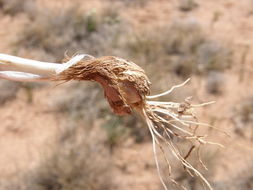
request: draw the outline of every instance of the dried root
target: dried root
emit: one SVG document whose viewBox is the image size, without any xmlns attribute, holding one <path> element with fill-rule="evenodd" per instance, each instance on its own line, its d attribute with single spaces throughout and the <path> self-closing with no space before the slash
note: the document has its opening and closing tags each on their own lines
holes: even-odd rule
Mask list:
<svg viewBox="0 0 253 190">
<path fill-rule="evenodd" d="M 165 189 L 167 190 L 165 183 L 160 173 L 159 164 L 157 157 L 156 146 L 160 149 L 164 156 L 169 169 L 169 180 L 176 185 L 182 189 L 186 188 L 179 184 L 176 180 L 172 178 L 171 174 L 172 172 L 171 165 L 166 156 L 164 152 L 164 148 L 168 148 L 173 155 L 182 165 L 186 172 L 188 172 L 190 176 L 194 177 L 195 176 L 199 177 L 208 189 L 213 189 L 209 183 L 203 175 L 186 160 L 196 148 L 198 152 L 199 163 L 203 168 L 207 170 L 206 166 L 204 164 L 201 159 L 199 152 L 201 145 L 210 144 L 217 144 L 205 140 L 205 136 L 197 136 L 197 130 L 200 125 L 209 126 L 205 124 L 199 123 L 193 113 L 193 107 L 190 102 L 190 98 L 187 98 L 183 103 L 165 102 L 151 101 L 147 101 L 146 106 L 142 111 L 142 115 L 143 115 L 148 125 L 153 141 L 153 149 L 159 176 L 162 183 Z M 174 137 L 191 143 L 192 145 L 187 154 L 183 156 L 180 150 L 174 142 Z"/>
<path fill-rule="evenodd" d="M 199 177 L 208 189 L 212 190 L 212 187 L 202 174 L 187 161 L 187 159 L 193 151 L 197 150 L 198 154 L 201 145 L 210 144 L 216 144 L 205 140 L 206 136 L 200 136 L 196 134 L 199 126 L 210 126 L 199 122 L 193 112 L 194 107 L 204 106 L 210 103 L 198 105 L 192 105 L 189 97 L 182 103 L 151 101 L 151 100 L 168 94 L 176 88 L 178 88 L 186 84 L 189 80 L 189 79 L 182 84 L 173 87 L 164 93 L 153 96 L 148 96 L 150 83 L 144 71 L 138 66 L 132 62 L 115 57 L 92 58 L 87 60 L 82 60 L 56 75 L 53 79 L 58 81 L 62 80 L 66 81 L 73 80 L 88 80 L 95 81 L 101 84 L 104 90 L 105 95 L 111 107 L 116 114 L 130 114 L 132 110 L 135 110 L 142 115 L 148 126 L 152 137 L 154 154 L 159 177 L 165 189 L 167 190 L 167 188 L 161 174 L 157 153 L 157 146 L 163 154 L 168 167 L 169 177 L 168 179 L 182 189 L 186 189 L 171 177 L 172 169 L 170 162 L 165 154 L 165 148 L 168 148 L 175 158 L 181 163 L 183 167 L 190 175 Z M 173 141 L 174 138 L 182 139 L 192 143 L 192 147 L 184 157 Z M 199 163 L 206 169 L 206 167 L 199 157 Z"/>
</svg>

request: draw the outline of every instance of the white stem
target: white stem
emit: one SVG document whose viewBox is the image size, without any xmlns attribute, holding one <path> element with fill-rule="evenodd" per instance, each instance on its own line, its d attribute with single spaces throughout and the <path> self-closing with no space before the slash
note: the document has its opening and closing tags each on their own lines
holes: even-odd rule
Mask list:
<svg viewBox="0 0 253 190">
<path fill-rule="evenodd" d="M 50 75 L 55 74 L 55 70 L 61 65 L 58 63 L 42 62 L 34 60 L 22 58 L 5 54 L 0 54 L 0 68 L 4 70 L 13 71 L 17 71 L 30 73 L 49 76 Z"/>
<path fill-rule="evenodd" d="M 13 71 L 0 71 L 0 80 L 1 78 L 3 79 L 15 81 L 30 82 L 34 81 L 49 80 L 49 77 L 42 77 L 44 76 L 29 73 Z"/>
<path fill-rule="evenodd" d="M 17 81 L 32 81 L 45 80 L 49 80 L 52 75 L 57 74 L 61 72 L 80 61 L 84 58 L 86 57 L 91 58 L 91 56 L 85 54 L 77 55 L 72 58 L 67 62 L 62 64 L 60 63 L 43 62 L 29 59 L 22 58 L 10 55 L 4 54 L 0 54 L 0 78 Z"/>
</svg>

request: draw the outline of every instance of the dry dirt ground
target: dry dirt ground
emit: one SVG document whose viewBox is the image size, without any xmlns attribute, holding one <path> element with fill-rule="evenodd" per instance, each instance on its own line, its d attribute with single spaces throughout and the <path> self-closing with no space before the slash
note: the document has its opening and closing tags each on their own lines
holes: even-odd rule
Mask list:
<svg viewBox="0 0 253 190">
<path fill-rule="evenodd" d="M 213 181 L 217 183 L 236 180 L 240 175 L 251 176 L 252 172 L 250 168 L 252 165 L 253 154 L 252 141 L 243 138 L 233 133 L 233 110 L 244 98 L 253 93 L 252 82 L 253 64 L 253 48 L 249 49 L 244 67 L 244 80 L 240 82 L 239 78 L 242 65 L 242 61 L 241 57 L 246 46 L 250 47 L 253 42 L 252 29 L 253 31 L 253 2 L 249 0 L 213 0 L 197 1 L 198 7 L 192 11 L 188 12 L 184 12 L 178 11 L 178 1 L 174 0 L 153 0 L 138 8 L 129 6 L 125 8 L 122 14 L 134 27 L 140 27 L 154 23 L 163 23 L 178 18 L 190 17 L 197 18 L 203 27 L 205 33 L 212 38 L 217 39 L 229 46 L 234 50 L 234 61 L 231 69 L 225 73 L 226 83 L 224 93 L 219 96 L 214 96 L 207 94 L 204 88 L 206 82 L 201 80 L 197 77 L 193 77 L 190 85 L 197 92 L 198 102 L 216 100 L 215 104 L 198 110 L 198 114 L 201 115 L 200 120 L 208 122 L 213 122 L 215 126 L 227 131 L 231 134 L 230 138 L 219 134 L 211 136 L 213 139 L 223 143 L 226 147 L 217 153 L 219 160 L 215 166 L 215 173 Z M 29 170 L 39 165 L 42 158 L 43 151 L 54 142 L 56 134 L 60 131 L 63 124 L 61 120 L 50 112 L 51 107 L 47 99 L 55 95 L 58 90 L 64 86 L 55 87 L 54 85 L 49 85 L 42 89 L 34 90 L 33 95 L 34 100 L 32 104 L 27 104 L 27 96 L 25 90 L 20 90 L 16 99 L 0 107 L 0 147 L 1 151 L 0 158 L 0 177 L 1 181 L 10 179 L 16 177 Z M 111 174 L 114 179 L 114 189 L 129 190 L 155 190 L 161 189 L 160 183 L 156 173 L 152 152 L 152 147 L 151 142 L 139 144 L 135 144 L 133 140 L 129 139 L 116 148 L 113 154 L 113 162 L 114 168 Z M 21 13 L 17 16 L 11 16 L 0 13 L 0 24 L 2 28 L 0 31 L 0 52 L 5 53 L 13 52 L 11 48 L 11 43 L 16 37 L 14 31 L 20 28 L 27 18 Z M 76 1 L 61 1 L 55 0 L 51 1 L 39 0 L 42 5 L 59 7 L 63 5 L 66 6 Z M 89 1 L 83 3 L 85 8 L 89 8 L 100 7 L 101 1 Z M 24 51 L 21 56 L 28 57 L 35 57 L 37 53 Z M 214 17 L 218 17 L 214 22 Z"/>
</svg>

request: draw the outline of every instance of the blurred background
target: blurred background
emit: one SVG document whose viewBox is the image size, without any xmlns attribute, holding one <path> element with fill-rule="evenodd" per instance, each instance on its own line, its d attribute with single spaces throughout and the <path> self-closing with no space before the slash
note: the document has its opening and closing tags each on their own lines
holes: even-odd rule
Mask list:
<svg viewBox="0 0 253 190">
<path fill-rule="evenodd" d="M 61 62 L 65 55 L 71 56 L 77 53 L 86 53 L 95 56 L 113 55 L 133 61 L 145 70 L 152 83 L 152 94 L 159 93 L 191 77 L 191 82 L 161 100 L 181 102 L 187 97 L 193 96 L 193 103 L 201 103 L 216 100 L 215 104 L 195 110 L 200 122 L 208 123 L 229 133 L 230 138 L 215 130 L 204 128 L 204 133 L 209 135 L 211 140 L 224 144 L 225 148 L 208 145 L 202 149 L 202 158 L 209 170 L 200 170 L 216 190 L 253 190 L 253 90 L 252 86 L 253 74 L 253 60 L 251 44 L 253 43 L 253 0 L 247 0 L 94 0 L 0 0 L 0 52 L 37 60 Z M 153 156 L 151 139 L 147 127 L 138 115 L 133 115 L 121 117 L 114 115 L 104 97 L 100 86 L 91 82 L 70 82 L 59 85 L 55 83 L 19 83 L 0 80 L 0 190 L 148 190 L 163 190 L 158 177 Z M 172 162 L 174 178 L 190 190 L 199 190 L 204 189 L 198 180 L 187 175 L 179 164 Z M 187 148 L 184 142 L 177 142 L 182 149 Z M 178 188 L 166 182 L 169 190 Z M 196 165 L 195 160 L 193 155 L 192 164 Z"/>
</svg>

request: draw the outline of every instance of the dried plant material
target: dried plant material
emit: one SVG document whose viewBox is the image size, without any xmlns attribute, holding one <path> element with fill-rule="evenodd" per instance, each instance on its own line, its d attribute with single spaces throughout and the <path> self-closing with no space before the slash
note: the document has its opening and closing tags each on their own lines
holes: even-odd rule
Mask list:
<svg viewBox="0 0 253 190">
<path fill-rule="evenodd" d="M 39 78 L 47 78 L 47 80 L 62 81 L 79 80 L 94 81 L 100 83 L 104 90 L 104 94 L 115 114 L 123 115 L 130 114 L 134 110 L 141 115 L 146 122 L 152 137 L 155 160 L 160 180 L 166 190 L 165 180 L 162 176 L 157 153 L 157 146 L 164 157 L 168 167 L 168 179 L 174 184 L 182 189 L 186 189 L 176 181 L 172 176 L 172 167 L 168 158 L 165 153 L 166 148 L 175 157 L 190 176 L 195 176 L 199 178 L 207 188 L 211 190 L 211 186 L 204 176 L 187 160 L 195 150 L 197 154 L 200 166 L 207 169 L 200 157 L 200 146 L 207 144 L 218 144 L 210 142 L 206 140 L 206 135 L 201 135 L 197 134 L 199 126 L 213 127 L 204 123 L 200 123 L 194 113 L 194 108 L 204 106 L 214 102 L 210 102 L 197 105 L 191 104 L 191 97 L 186 98 L 182 103 L 154 101 L 153 99 L 170 94 L 175 89 L 184 86 L 190 79 L 179 85 L 174 86 L 169 90 L 163 93 L 149 97 L 150 89 L 150 82 L 143 69 L 138 66 L 134 63 L 117 57 L 108 56 L 97 58 L 87 55 L 77 55 L 72 58 L 67 58 L 65 63 L 61 64 L 53 63 L 46 63 L 16 57 L 3 54 L 0 54 L 0 68 L 4 69 L 0 74 L 0 78 L 12 80 L 20 80 L 16 73 L 21 71 L 26 80 L 38 80 L 32 74 L 38 75 Z M 181 151 L 177 146 L 174 139 L 184 140 L 192 145 L 184 156 Z"/>
<path fill-rule="evenodd" d="M 101 84 L 104 89 L 105 95 L 110 105 L 115 113 L 120 115 L 125 114 L 130 114 L 132 109 L 136 108 L 141 109 L 144 105 L 146 97 L 149 93 L 149 87 L 150 83 L 144 71 L 138 66 L 132 62 L 127 61 L 116 57 L 109 56 L 96 59 L 95 58 L 81 61 L 73 65 L 67 69 L 57 75 L 52 79 L 57 80 L 62 80 L 66 81 L 73 80 L 88 80 L 95 81 Z"/>
<path fill-rule="evenodd" d="M 199 123 L 194 113 L 193 108 L 210 104 L 208 102 L 201 105 L 191 105 L 191 98 L 186 98 L 184 102 L 180 103 L 169 102 L 151 101 L 153 99 L 169 94 L 175 89 L 184 86 L 190 79 L 179 85 L 174 86 L 169 90 L 160 94 L 152 96 L 148 96 L 150 91 L 150 83 L 143 69 L 138 66 L 134 63 L 117 57 L 107 56 L 108 57 L 94 58 L 83 60 L 71 66 L 67 69 L 55 76 L 53 80 L 65 81 L 74 80 L 89 80 L 99 82 L 104 90 L 107 99 L 111 107 L 115 113 L 120 115 L 125 114 L 130 114 L 133 109 L 141 115 L 142 115 L 148 126 L 152 137 L 154 154 L 159 177 L 165 189 L 167 188 L 161 174 L 156 148 L 159 147 L 165 158 L 169 172 L 169 180 L 184 190 L 185 188 L 176 182 L 171 176 L 172 169 L 170 163 L 165 154 L 165 148 L 169 148 L 170 152 L 177 158 L 188 173 L 192 176 L 196 176 L 200 178 L 208 189 L 212 189 L 212 187 L 202 174 L 189 163 L 187 159 L 195 149 L 199 152 L 200 146 L 206 144 L 216 144 L 205 140 L 206 136 L 201 136 L 197 135 L 197 128 L 202 125 L 210 127 L 208 124 Z M 186 156 L 182 155 L 177 147 L 172 140 L 174 138 L 183 139 L 193 144 Z M 205 170 L 206 168 L 199 155 L 199 163 Z"/>
</svg>

